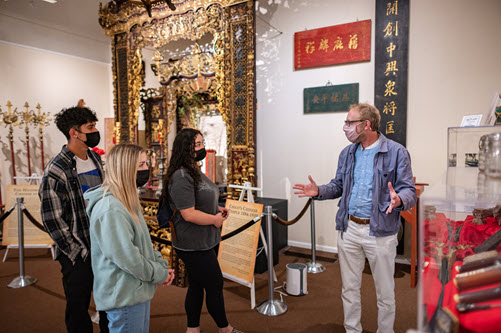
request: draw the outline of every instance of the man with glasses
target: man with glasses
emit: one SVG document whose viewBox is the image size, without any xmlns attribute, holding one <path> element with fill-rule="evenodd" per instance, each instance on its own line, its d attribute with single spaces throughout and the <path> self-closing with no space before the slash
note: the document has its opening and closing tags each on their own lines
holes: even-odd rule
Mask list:
<svg viewBox="0 0 501 333">
<path fill-rule="evenodd" d="M 369 262 L 376 288 L 378 311 L 378 333 L 392 332 L 395 316 L 394 275 L 394 260 L 396 256 L 397 234 L 400 227 L 400 212 L 411 209 L 416 204 L 417 196 L 411 166 L 410 156 L 406 148 L 398 143 L 388 139 L 378 131 L 381 117 L 377 108 L 368 104 L 357 104 L 350 107 L 343 129 L 347 138 L 352 144 L 343 149 L 339 157 L 336 175 L 328 184 L 318 186 L 310 175 L 308 184 L 297 184 L 293 187 L 301 197 L 309 196 L 316 200 L 334 199 L 341 197 L 336 218 L 336 228 L 339 232 L 337 244 L 342 280 L 342 295 L 344 314 L 344 325 L 347 333 L 362 332 L 360 291 L 363 271 L 366 257 Z"/>
</svg>

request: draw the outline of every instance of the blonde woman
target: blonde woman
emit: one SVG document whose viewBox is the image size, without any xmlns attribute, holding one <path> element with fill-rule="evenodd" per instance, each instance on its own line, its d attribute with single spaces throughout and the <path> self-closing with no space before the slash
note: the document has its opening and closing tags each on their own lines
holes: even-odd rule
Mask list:
<svg viewBox="0 0 501 333">
<path fill-rule="evenodd" d="M 90 219 L 91 259 L 94 272 L 93 292 L 97 309 L 107 311 L 110 332 L 149 332 L 150 303 L 157 285 L 170 285 L 174 277 L 173 270 L 169 270 L 167 261 L 161 258 L 161 254 L 153 249 L 146 223 L 142 214 L 137 188 L 145 184 L 149 175 L 145 150 L 141 147 L 133 144 L 120 144 L 112 148 L 107 157 L 106 174 L 102 186 L 86 192 L 84 198 L 88 200 L 87 213 Z"/>
</svg>

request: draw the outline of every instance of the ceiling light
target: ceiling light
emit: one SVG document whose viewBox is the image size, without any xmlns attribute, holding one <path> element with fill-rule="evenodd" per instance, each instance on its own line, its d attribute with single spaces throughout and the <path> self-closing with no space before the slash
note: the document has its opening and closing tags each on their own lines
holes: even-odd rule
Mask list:
<svg viewBox="0 0 501 333">
<path fill-rule="evenodd" d="M 43 0 L 43 1 L 54 4 L 55 3 L 57 3 L 57 0 Z"/>
</svg>

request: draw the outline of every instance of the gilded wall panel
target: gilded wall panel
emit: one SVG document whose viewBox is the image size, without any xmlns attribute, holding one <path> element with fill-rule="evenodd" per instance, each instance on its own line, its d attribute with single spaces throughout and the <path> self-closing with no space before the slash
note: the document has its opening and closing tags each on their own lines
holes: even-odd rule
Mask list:
<svg viewBox="0 0 501 333">
<path fill-rule="evenodd" d="M 136 132 L 140 101 L 140 91 L 142 83 L 141 50 L 147 46 L 157 49 L 179 39 L 189 39 L 195 41 L 208 32 L 213 33 L 213 39 L 217 86 L 213 88 L 217 97 L 220 111 L 227 126 L 228 162 L 228 183 L 239 184 L 249 181 L 255 186 L 255 8 L 253 0 L 186 0 L 175 2 L 176 11 L 171 11 L 164 2 L 153 2 L 151 18 L 139 1 L 129 1 L 117 9 L 109 4 L 99 7 L 99 21 L 108 36 L 112 36 L 113 52 L 113 73 L 115 93 L 115 113 L 116 121 L 120 122 L 120 142 L 136 142 Z M 169 107 L 166 124 L 170 124 L 175 107 Z M 230 198 L 235 194 L 228 189 Z M 177 94 L 164 94 L 173 98 Z M 171 105 L 173 101 L 169 100 L 166 104 Z M 186 93 L 181 88 L 180 93 Z"/>
</svg>

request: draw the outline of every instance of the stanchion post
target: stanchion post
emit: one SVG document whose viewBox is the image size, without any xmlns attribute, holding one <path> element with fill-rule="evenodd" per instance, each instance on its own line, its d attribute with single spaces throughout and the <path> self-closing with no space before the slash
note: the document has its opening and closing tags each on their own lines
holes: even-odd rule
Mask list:
<svg viewBox="0 0 501 333">
<path fill-rule="evenodd" d="M 18 235 L 19 257 L 20 271 L 20 275 L 13 280 L 8 284 L 8 287 L 13 288 L 19 288 L 31 285 L 37 281 L 37 279 L 33 277 L 24 275 L 24 239 L 23 216 L 23 204 L 25 198 L 21 197 L 16 198 L 18 213 Z"/>
<path fill-rule="evenodd" d="M 316 242 L 315 219 L 315 215 L 314 200 L 312 200 L 310 205 L 310 209 L 311 231 L 311 235 L 312 257 L 312 261 L 307 263 L 307 269 L 308 273 L 320 273 L 324 271 L 325 271 L 325 267 L 321 264 L 316 262 Z"/>
<path fill-rule="evenodd" d="M 287 311 L 287 307 L 285 303 L 279 300 L 274 299 L 273 267 L 274 267 L 273 260 L 272 227 L 272 206 L 264 206 L 264 214 L 266 218 L 267 226 L 267 231 L 268 259 L 268 271 L 269 293 L 269 299 L 263 302 L 257 307 L 257 311 L 262 314 L 269 316 L 277 316 L 282 314 Z"/>
</svg>

